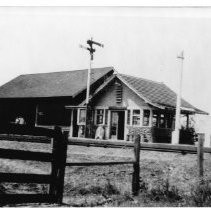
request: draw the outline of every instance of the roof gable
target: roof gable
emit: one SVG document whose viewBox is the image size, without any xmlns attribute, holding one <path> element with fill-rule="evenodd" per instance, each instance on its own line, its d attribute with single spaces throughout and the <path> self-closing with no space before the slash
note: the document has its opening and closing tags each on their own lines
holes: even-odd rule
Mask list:
<svg viewBox="0 0 211 210">
<path fill-rule="evenodd" d="M 0 87 L 0 98 L 22 98 L 45 97 L 51 97 L 70 96 L 74 96 L 86 88 L 87 76 L 87 70 L 77 70 L 75 71 L 69 71 L 59 72 L 47 73 L 33 74 L 21 75 L 12 80 Z M 91 83 L 93 83 L 108 73 L 108 72 L 113 71 L 113 67 L 108 67 L 104 68 L 92 68 L 92 79 Z"/>
</svg>

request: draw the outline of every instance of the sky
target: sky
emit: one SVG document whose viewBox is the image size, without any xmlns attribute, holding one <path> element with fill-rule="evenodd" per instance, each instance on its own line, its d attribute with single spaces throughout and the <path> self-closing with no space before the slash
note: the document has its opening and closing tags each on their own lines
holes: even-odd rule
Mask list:
<svg viewBox="0 0 211 210">
<path fill-rule="evenodd" d="M 0 86 L 17 76 L 21 74 L 41 73 L 48 72 L 68 71 L 88 68 L 89 64 L 89 55 L 87 51 L 79 47 L 79 44 L 86 45 L 86 41 L 92 37 L 96 41 L 104 44 L 104 48 L 96 47 L 96 52 L 94 58 L 93 67 L 98 67 L 113 66 L 117 72 L 148 79 L 163 82 L 176 92 L 179 79 L 179 72 L 181 68 L 181 60 L 176 57 L 184 50 L 184 55 L 182 89 L 182 96 L 194 106 L 207 112 L 211 113 L 211 18 L 211 8 L 184 8 L 180 7 L 176 8 L 130 7 L 0 7 Z"/>
</svg>

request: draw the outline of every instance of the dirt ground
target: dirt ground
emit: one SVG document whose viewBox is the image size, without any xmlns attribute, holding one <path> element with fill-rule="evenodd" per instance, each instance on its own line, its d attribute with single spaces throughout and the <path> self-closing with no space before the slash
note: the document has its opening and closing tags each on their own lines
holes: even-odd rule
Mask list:
<svg viewBox="0 0 211 210">
<path fill-rule="evenodd" d="M 146 193 L 142 193 L 134 198 L 131 194 L 132 173 L 133 169 L 131 165 L 119 165 L 116 166 L 66 167 L 63 206 L 73 206 L 77 207 L 88 206 L 154 206 L 158 207 L 165 206 L 190 206 L 183 199 L 175 202 L 149 199 Z M 163 184 L 167 179 L 170 186 L 175 186 L 182 197 L 190 196 L 192 188 L 197 181 L 198 174 L 197 169 L 197 156 L 194 154 L 188 154 L 184 155 L 176 153 L 153 152 L 147 151 L 141 151 L 140 162 L 140 168 L 141 186 L 149 190 Z M 68 155 L 67 162 L 90 161 L 108 161 L 117 160 L 121 161 L 128 160 L 133 160 L 133 150 L 125 148 L 119 149 L 113 148 L 100 148 L 77 146 L 68 146 Z M 50 173 L 50 164 L 31 161 L 24 161 L 0 159 L 0 172 L 13 172 L 45 174 Z M 47 185 L 29 184 L 12 184 L 6 183 L 1 186 L 6 193 L 47 193 L 48 189 Z M 46 144 L 32 143 L 25 143 L 4 141 L 0 141 L 0 148 L 8 148 L 37 151 L 51 151 L 50 145 Z M 211 154 L 205 154 L 204 159 L 204 175 L 206 180 L 211 180 Z M 42 204 L 27 205 L 26 206 L 45 207 L 49 205 Z M 51 206 L 58 206 L 56 205 L 50 205 Z"/>
</svg>

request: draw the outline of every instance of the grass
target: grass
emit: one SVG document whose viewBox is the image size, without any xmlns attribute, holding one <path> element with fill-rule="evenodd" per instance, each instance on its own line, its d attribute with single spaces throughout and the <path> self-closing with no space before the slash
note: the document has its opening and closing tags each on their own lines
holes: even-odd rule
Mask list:
<svg viewBox="0 0 211 210">
<path fill-rule="evenodd" d="M 206 180 L 199 180 L 197 184 L 196 182 L 196 185 L 192 186 L 191 195 L 191 200 L 189 201 L 190 205 L 200 207 L 210 207 L 211 205 L 211 188 L 210 181 Z"/>
<path fill-rule="evenodd" d="M 81 167 L 67 167 L 65 176 L 64 203 L 69 206 L 83 207 L 88 206 L 107 206 L 111 207 L 115 206 L 154 207 L 197 206 L 211 206 L 210 196 L 211 192 L 209 182 L 205 185 L 197 185 L 197 155 L 184 155 L 172 153 L 141 151 L 140 169 L 141 185 L 140 195 L 135 197 L 131 196 L 131 187 L 133 166 L 129 165 L 103 166 Z M 133 150 L 129 149 L 101 148 L 74 146 L 68 146 L 68 162 L 79 161 L 104 161 L 129 160 L 133 160 Z M 0 159 L 0 172 L 6 172 L 48 174 L 50 171 L 50 164 L 31 161 L 24 161 Z M 7 183 L 0 185 L 0 193 L 47 193 L 48 189 L 47 185 Z M 0 148 L 8 148 L 38 151 L 51 151 L 50 145 L 46 144 L 29 143 L 25 143 L 4 141 L 0 141 Z M 204 160 L 205 178 L 207 181 L 211 176 L 211 163 L 209 154 L 205 154 Z M 37 204 L 31 205 L 36 206 Z"/>
</svg>

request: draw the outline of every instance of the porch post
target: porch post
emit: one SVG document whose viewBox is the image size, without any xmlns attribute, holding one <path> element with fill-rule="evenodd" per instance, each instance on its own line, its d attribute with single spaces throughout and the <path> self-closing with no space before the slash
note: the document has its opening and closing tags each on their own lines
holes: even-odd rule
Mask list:
<svg viewBox="0 0 211 210">
<path fill-rule="evenodd" d="M 189 126 L 189 114 L 186 114 L 187 119 L 186 123 L 186 127 L 188 130 Z"/>
<path fill-rule="evenodd" d="M 111 118 L 111 112 L 112 111 L 108 110 L 108 120 L 107 118 L 108 122 L 107 120 L 107 126 L 108 126 L 106 134 L 108 140 L 110 137 L 110 132 Z"/>
<path fill-rule="evenodd" d="M 38 104 L 36 105 L 35 114 L 35 128 L 37 125 L 37 119 L 38 115 L 37 117 L 38 113 Z"/>
<path fill-rule="evenodd" d="M 125 116 L 124 129 L 124 139 L 126 142 L 127 138 L 126 128 L 127 124 L 127 118 L 128 110 L 123 111 L 125 112 Z"/>
<path fill-rule="evenodd" d="M 72 137 L 73 135 L 73 109 L 71 109 L 71 115 L 70 124 L 69 137 Z"/>
<path fill-rule="evenodd" d="M 152 122 L 153 116 L 153 112 L 150 108 L 150 114 L 149 123 L 149 127 L 152 127 Z"/>
</svg>

